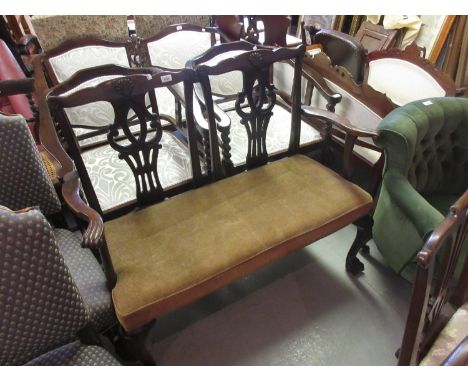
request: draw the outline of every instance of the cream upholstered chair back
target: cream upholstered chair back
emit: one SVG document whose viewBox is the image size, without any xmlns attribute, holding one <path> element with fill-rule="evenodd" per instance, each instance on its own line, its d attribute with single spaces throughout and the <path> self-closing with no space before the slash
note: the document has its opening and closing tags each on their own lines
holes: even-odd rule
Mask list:
<svg viewBox="0 0 468 382">
<path fill-rule="evenodd" d="M 387 95 L 396 105 L 401 106 L 414 101 L 421 99 L 433 97 L 442 97 L 446 96 L 446 92 L 438 82 L 427 72 L 418 66 L 408 61 L 395 58 L 383 58 L 369 62 L 369 70 L 367 83 L 376 90 Z"/>
<path fill-rule="evenodd" d="M 183 69 L 188 60 L 201 54 L 211 47 L 211 33 L 202 31 L 183 30 L 183 25 L 179 25 L 177 31 L 169 34 L 156 40 L 148 41 L 147 45 L 151 65 L 174 69 Z"/>
<path fill-rule="evenodd" d="M 79 38 L 90 37 L 119 42 L 123 42 L 128 40 L 128 33 L 127 16 L 123 15 L 41 15 L 31 17 L 31 22 L 43 49 L 46 52 L 60 45 L 68 40 Z"/>
<path fill-rule="evenodd" d="M 175 24 L 187 23 L 203 27 L 207 27 L 210 23 L 210 16 L 206 15 L 134 15 L 135 27 L 137 36 L 143 39 L 146 39 L 157 34 L 168 26 Z"/>
</svg>

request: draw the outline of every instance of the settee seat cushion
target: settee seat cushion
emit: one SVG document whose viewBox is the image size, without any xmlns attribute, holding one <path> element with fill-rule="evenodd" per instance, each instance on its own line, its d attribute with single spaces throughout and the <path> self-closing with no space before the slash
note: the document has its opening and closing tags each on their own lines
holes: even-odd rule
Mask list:
<svg viewBox="0 0 468 382">
<path fill-rule="evenodd" d="M 369 194 L 319 163 L 303 155 L 295 155 L 179 195 L 161 203 L 142 209 L 105 223 L 105 231 L 109 250 L 117 276 L 117 283 L 112 293 L 117 316 L 124 329 L 131 331 L 166 313 L 195 300 L 238 278 L 292 251 L 303 247 L 351 223 L 368 212 L 373 204 Z"/>
</svg>

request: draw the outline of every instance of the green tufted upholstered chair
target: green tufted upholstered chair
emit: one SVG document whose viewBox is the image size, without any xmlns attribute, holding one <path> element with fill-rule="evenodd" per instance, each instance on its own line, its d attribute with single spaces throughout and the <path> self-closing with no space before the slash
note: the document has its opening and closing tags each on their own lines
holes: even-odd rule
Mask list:
<svg viewBox="0 0 468 382">
<path fill-rule="evenodd" d="M 444 97 L 416 101 L 394 110 L 383 119 L 379 126 L 379 137 L 375 139 L 376 144 L 384 149 L 386 158 L 381 188 L 374 215 L 373 237 L 378 248 L 390 266 L 404 277 L 412 281 L 415 269 L 414 265 L 415 255 L 422 246 L 425 239 L 443 219 L 450 207 L 468 187 L 468 99 Z M 458 273 L 468 250 L 466 242 L 457 267 Z"/>
</svg>

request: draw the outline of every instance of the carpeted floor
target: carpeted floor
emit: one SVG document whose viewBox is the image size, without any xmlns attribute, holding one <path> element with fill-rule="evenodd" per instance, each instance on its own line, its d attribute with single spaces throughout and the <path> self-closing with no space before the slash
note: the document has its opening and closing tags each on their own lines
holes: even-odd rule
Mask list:
<svg viewBox="0 0 468 382">
<path fill-rule="evenodd" d="M 187 307 L 164 317 L 157 322 L 149 336 L 153 356 L 158 365 L 396 365 L 394 354 L 401 342 L 410 297 L 411 285 L 393 273 L 385 264 L 372 242 L 369 256 L 362 258 L 365 264 L 365 273 L 358 277 L 354 277 L 346 272 L 344 266 L 345 257 L 355 234 L 355 226 L 348 226 L 338 232 L 247 277 L 231 284 Z"/>
</svg>

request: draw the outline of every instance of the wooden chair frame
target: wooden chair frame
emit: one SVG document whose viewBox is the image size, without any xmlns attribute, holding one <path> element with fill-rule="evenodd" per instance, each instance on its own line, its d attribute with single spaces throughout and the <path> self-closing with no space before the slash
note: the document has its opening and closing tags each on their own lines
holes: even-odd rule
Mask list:
<svg viewBox="0 0 468 382">
<path fill-rule="evenodd" d="M 118 142 L 124 139 L 128 139 L 132 142 L 139 139 L 144 139 L 148 133 L 163 131 L 174 132 L 176 123 L 169 117 L 159 113 L 156 96 L 152 90 L 166 86 L 164 82 L 168 78 L 174 79 L 166 82 L 168 86 L 190 78 L 188 74 L 183 71 L 173 71 L 156 67 L 140 68 L 129 68 L 112 65 L 105 65 L 100 67 L 82 70 L 60 85 L 53 88 L 48 97 L 49 106 L 54 117 L 62 128 L 63 134 L 71 155 L 76 164 L 79 176 L 82 182 L 85 194 L 92 208 L 103 214 L 96 194 L 81 154 L 82 149 L 65 112 L 64 108 L 79 106 L 89 103 L 105 100 L 112 104 L 115 114 L 120 111 L 112 102 L 111 88 L 119 94 L 120 90 L 119 86 L 143 86 L 134 92 L 139 94 L 145 90 L 143 96 L 148 93 L 150 100 L 150 107 L 145 105 L 146 113 L 139 109 L 133 109 L 136 115 L 124 123 L 120 114 L 112 125 L 105 127 L 95 127 L 96 131 L 100 134 L 107 134 L 107 140 L 100 144 L 109 145 L 118 151 Z M 131 210 L 137 205 L 142 203 L 145 198 L 142 184 L 136 178 L 137 190 L 137 200 L 123 205 L 118 208 L 113 208 L 104 215 L 106 219 L 121 215 Z M 67 96 L 62 95 L 69 90 L 74 88 L 79 84 L 92 78 L 110 75 L 123 75 L 115 80 L 104 81 L 102 86 L 98 85 L 76 91 Z M 173 195 L 187 189 L 187 184 L 165 190 L 164 197 Z M 155 126 L 147 127 L 141 123 L 150 115 L 157 115 L 158 123 L 154 122 Z M 123 131 L 124 135 L 114 137 L 116 126 L 126 126 Z M 141 79 L 154 75 L 153 88 Z M 149 182 L 148 187 L 158 189 L 158 195 L 163 195 L 160 191 L 160 185 L 155 179 L 156 184 Z M 132 132 L 125 129 L 140 125 L 140 131 Z M 133 169 L 130 163 L 134 175 L 138 169 Z M 195 178 L 196 169 L 192 170 Z M 134 104 L 136 108 L 142 106 Z M 165 124 L 160 121 L 170 122 Z M 125 79 L 136 79 L 133 81 Z M 189 148 L 193 147 L 189 144 Z"/>
<path fill-rule="evenodd" d="M 459 306 L 468 300 L 468 260 L 466 260 L 458 283 L 453 290 L 451 284 L 458 259 L 464 242 L 468 235 L 468 189 L 450 209 L 446 218 L 432 233 L 417 256 L 417 268 L 410 306 L 401 347 L 399 351 L 398 365 L 417 365 L 423 357 L 447 320 L 443 313 L 443 306 L 450 301 Z M 436 257 L 441 257 L 441 268 L 438 272 L 438 281 L 434 284 L 434 277 Z"/>
</svg>

